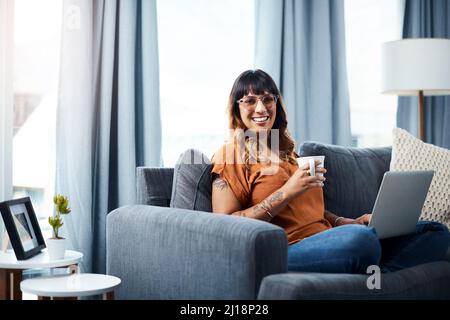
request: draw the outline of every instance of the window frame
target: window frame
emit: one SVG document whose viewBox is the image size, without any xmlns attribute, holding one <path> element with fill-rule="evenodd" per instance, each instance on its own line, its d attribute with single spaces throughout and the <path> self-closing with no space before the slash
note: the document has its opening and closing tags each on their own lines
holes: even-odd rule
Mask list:
<svg viewBox="0 0 450 320">
<path fill-rule="evenodd" d="M 254 33 L 255 35 L 254 17 L 255 5 L 253 0 L 237 0 L 218 3 L 205 1 L 192 1 L 188 6 L 180 5 L 184 1 L 172 0 L 157 0 L 158 43 L 160 80 L 161 142 L 161 156 L 163 160 L 162 167 L 174 167 L 181 153 L 188 149 L 197 149 L 209 157 L 229 139 L 229 131 L 226 115 L 226 109 L 230 90 L 237 76 L 245 70 L 254 69 L 255 65 Z M 235 34 L 227 26 L 230 20 L 226 18 L 222 21 L 219 17 L 226 17 L 228 14 L 233 15 L 234 22 L 241 21 L 242 25 L 238 26 L 239 38 L 233 37 L 230 42 L 228 36 L 222 37 L 221 33 L 210 34 L 211 30 L 223 30 L 224 34 L 231 35 Z M 220 52 L 229 49 L 232 55 L 216 55 L 217 46 L 206 41 L 211 35 L 222 44 L 227 44 Z M 181 32 L 173 27 L 172 21 L 176 21 L 181 25 L 192 20 L 196 22 Z M 199 29 L 201 25 L 207 25 L 215 15 L 217 24 L 208 29 L 207 33 Z M 225 59 L 232 67 L 221 69 L 213 63 Z M 190 35 L 196 35 L 197 42 L 182 43 L 176 39 L 182 35 L 180 39 L 188 41 Z M 184 75 L 194 72 L 192 68 L 182 69 L 177 67 L 178 62 L 183 66 L 195 66 L 195 73 L 189 77 Z M 177 97 L 189 97 L 189 101 L 196 101 L 195 105 L 181 101 Z M 239 18 L 241 14 L 247 17 L 250 12 L 253 18 L 244 20 Z M 200 92 L 207 92 L 202 97 L 201 102 L 197 103 Z M 188 54 L 180 49 L 189 44 Z M 198 126 L 198 119 L 205 120 L 202 125 Z M 191 11 L 198 6 L 202 9 L 196 9 L 193 16 Z M 173 8 L 177 8 L 177 14 L 173 16 Z M 209 47 L 214 49 L 203 48 L 202 43 Z M 194 124 L 189 128 L 185 123 Z M 193 57 L 194 60 L 188 60 L 187 57 Z M 176 56 L 182 53 L 181 59 Z M 178 93 L 175 98 L 173 91 Z M 236 15 L 237 7 L 240 13 Z M 203 60 L 198 57 L 206 56 Z M 235 22 L 229 26 L 236 26 Z M 188 89 L 191 94 L 187 94 Z"/>
<path fill-rule="evenodd" d="M 367 70 L 360 60 L 351 59 L 357 55 L 364 58 L 366 64 L 370 64 L 371 58 L 375 57 L 377 64 L 381 63 L 381 44 L 387 41 L 397 40 L 401 38 L 403 21 L 403 14 L 405 4 L 404 0 L 364 0 L 345 0 L 344 4 L 345 28 L 346 35 L 345 39 L 346 59 L 351 127 L 352 143 L 353 147 L 366 148 L 380 147 L 392 144 L 390 132 L 396 126 L 397 98 L 391 95 L 381 94 L 380 86 L 381 76 L 379 66 L 376 73 Z M 371 39 L 372 47 L 376 46 L 377 54 L 371 49 L 364 46 L 364 51 L 354 50 L 355 48 L 360 49 L 361 45 L 352 46 L 352 44 L 358 43 L 363 33 L 369 31 L 363 34 L 366 39 Z M 364 20 L 364 25 L 356 25 L 354 19 L 349 17 L 364 17 L 368 10 L 375 20 L 371 21 Z M 361 70 L 365 70 L 365 74 L 370 74 L 373 81 L 368 85 L 363 85 L 364 89 L 360 88 L 361 83 L 366 83 L 367 77 L 360 77 Z M 355 3 L 366 8 L 362 16 L 359 12 L 350 10 L 351 8 L 355 9 Z M 381 123 L 390 125 L 376 127 L 372 126 L 373 119 L 382 119 Z M 372 22 L 382 25 L 388 23 L 388 28 L 372 28 Z M 380 14 L 389 10 L 387 22 L 385 14 Z M 373 11 L 375 3 L 377 7 Z M 359 30 L 355 34 L 354 30 Z M 370 67 L 376 64 L 372 63 Z"/>
</svg>

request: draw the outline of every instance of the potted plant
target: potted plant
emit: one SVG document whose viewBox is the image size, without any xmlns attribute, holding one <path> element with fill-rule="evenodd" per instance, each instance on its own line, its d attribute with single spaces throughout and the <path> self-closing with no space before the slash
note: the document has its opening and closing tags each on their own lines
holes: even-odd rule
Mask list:
<svg viewBox="0 0 450 320">
<path fill-rule="evenodd" d="M 62 215 L 68 215 L 71 211 L 67 197 L 60 195 L 56 195 L 53 200 L 55 207 L 55 213 L 51 216 L 49 216 L 48 221 L 51 226 L 53 230 L 53 234 L 52 238 L 47 239 L 48 254 L 50 259 L 63 259 L 64 257 L 66 244 L 65 243 L 65 238 L 59 236 L 59 229 L 63 226 L 63 222 Z"/>
</svg>

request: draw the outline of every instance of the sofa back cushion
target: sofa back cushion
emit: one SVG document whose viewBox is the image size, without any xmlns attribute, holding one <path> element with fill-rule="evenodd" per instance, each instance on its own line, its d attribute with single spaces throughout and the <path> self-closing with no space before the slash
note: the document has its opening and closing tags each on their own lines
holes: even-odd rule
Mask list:
<svg viewBox="0 0 450 320">
<path fill-rule="evenodd" d="M 189 149 L 181 154 L 175 166 L 174 171 L 170 207 L 175 208 L 179 208 L 210 212 L 212 211 L 211 200 L 211 170 L 212 166 L 210 161 L 206 155 L 199 151 L 194 149 Z"/>
<path fill-rule="evenodd" d="M 137 196 L 137 204 L 169 207 L 172 192 L 173 174 L 174 168 L 148 167 L 137 167 L 136 172 L 136 180 L 137 184 L 136 188 Z"/>
<path fill-rule="evenodd" d="M 361 215 L 372 211 L 384 173 L 389 170 L 391 155 L 391 147 L 369 148 L 355 148 L 324 144 L 307 141 L 302 144 L 300 148 L 300 156 L 325 155 L 326 181 L 324 187 L 325 208 L 330 211 L 340 216 L 355 218 Z"/>
</svg>

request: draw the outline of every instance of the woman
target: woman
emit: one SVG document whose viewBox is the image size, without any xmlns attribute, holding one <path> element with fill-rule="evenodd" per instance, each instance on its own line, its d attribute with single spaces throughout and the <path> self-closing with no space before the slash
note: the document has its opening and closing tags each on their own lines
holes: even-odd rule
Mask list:
<svg viewBox="0 0 450 320">
<path fill-rule="evenodd" d="M 242 73 L 236 80 L 232 88 L 228 105 L 229 126 L 233 133 L 232 141 L 221 148 L 213 157 L 213 170 L 212 206 L 214 212 L 252 218 L 270 222 L 283 228 L 288 237 L 288 269 L 292 271 L 326 272 L 333 273 L 365 273 L 369 265 L 380 265 L 384 272 L 393 271 L 430 261 L 440 260 L 445 255 L 450 241 L 450 234 L 444 225 L 433 222 L 418 222 L 415 234 L 380 241 L 374 229 L 365 225 L 370 221 L 371 214 L 365 214 L 356 219 L 343 218 L 324 210 L 323 188 L 326 178 L 318 173 L 326 173 L 326 169 L 316 166 L 316 176 L 309 176 L 309 164 L 299 168 L 295 159 L 299 157 L 294 150 L 295 143 L 287 131 L 287 116 L 282 97 L 272 78 L 262 70 L 249 70 Z"/>
</svg>

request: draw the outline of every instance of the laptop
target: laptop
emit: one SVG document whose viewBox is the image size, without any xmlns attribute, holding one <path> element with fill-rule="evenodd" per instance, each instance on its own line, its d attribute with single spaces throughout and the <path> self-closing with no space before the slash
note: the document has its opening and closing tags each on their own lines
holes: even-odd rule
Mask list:
<svg viewBox="0 0 450 320">
<path fill-rule="evenodd" d="M 375 228 L 380 239 L 388 238 L 398 236 L 414 233 L 416 229 L 416 224 L 421 214 L 424 203 L 435 171 L 387 171 L 384 175 L 374 206 L 371 219 L 368 225 Z"/>
</svg>

